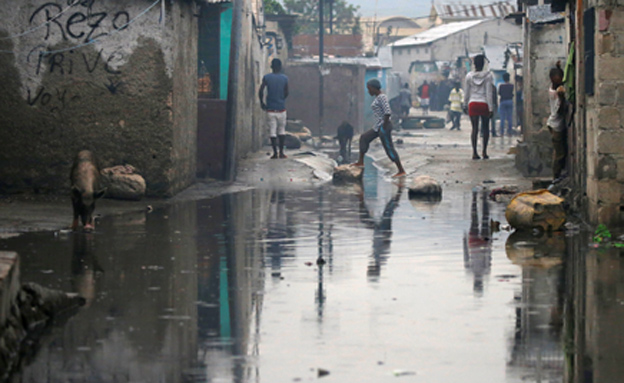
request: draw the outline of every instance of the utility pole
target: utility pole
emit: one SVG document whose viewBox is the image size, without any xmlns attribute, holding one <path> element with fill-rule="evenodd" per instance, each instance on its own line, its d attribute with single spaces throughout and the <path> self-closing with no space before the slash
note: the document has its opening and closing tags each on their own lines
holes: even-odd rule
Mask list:
<svg viewBox="0 0 624 383">
<path fill-rule="evenodd" d="M 334 0 L 328 0 L 329 4 L 329 33 L 330 35 L 333 34 L 333 4 Z"/>
<path fill-rule="evenodd" d="M 323 83 L 324 45 L 324 7 L 323 7 L 325 0 L 319 0 L 319 138 L 323 136 L 324 113 L 323 102 L 324 104 L 323 91 Z"/>
</svg>

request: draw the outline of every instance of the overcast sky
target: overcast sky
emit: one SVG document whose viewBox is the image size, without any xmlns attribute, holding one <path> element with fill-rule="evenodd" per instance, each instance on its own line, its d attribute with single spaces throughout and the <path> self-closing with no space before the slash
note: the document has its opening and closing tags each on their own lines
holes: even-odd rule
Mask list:
<svg viewBox="0 0 624 383">
<path fill-rule="evenodd" d="M 410 17 L 417 17 L 429 15 L 431 4 L 431 0 L 347 0 L 348 3 L 360 6 L 360 14 L 364 17 L 373 17 L 376 11 L 377 17 L 400 15 Z"/>
</svg>

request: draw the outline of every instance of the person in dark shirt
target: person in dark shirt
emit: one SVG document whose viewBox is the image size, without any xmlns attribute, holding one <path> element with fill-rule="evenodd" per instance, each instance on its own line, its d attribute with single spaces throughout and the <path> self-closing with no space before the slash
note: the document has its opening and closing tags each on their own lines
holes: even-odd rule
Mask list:
<svg viewBox="0 0 624 383">
<path fill-rule="evenodd" d="M 271 159 L 282 158 L 287 158 L 283 151 L 284 147 L 287 116 L 285 102 L 289 92 L 288 87 L 288 77 L 281 72 L 282 68 L 281 60 L 277 59 L 273 59 L 271 63 L 272 73 L 268 74 L 263 77 L 262 83 L 259 92 L 259 96 L 262 109 L 266 111 L 267 115 L 267 124 L 274 153 Z M 264 98 L 264 89 L 267 88 L 266 104 Z M 279 138 L 279 155 L 278 152 L 278 136 Z"/>
<path fill-rule="evenodd" d="M 509 73 L 504 73 L 503 76 L 504 83 L 500 84 L 498 89 L 498 93 L 500 101 L 499 103 L 500 125 L 500 135 L 504 137 L 505 131 L 505 124 L 507 124 L 507 134 L 511 136 L 513 133 L 513 125 L 512 121 L 513 117 L 513 107 L 514 85 L 510 83 L 510 77 Z"/>
</svg>

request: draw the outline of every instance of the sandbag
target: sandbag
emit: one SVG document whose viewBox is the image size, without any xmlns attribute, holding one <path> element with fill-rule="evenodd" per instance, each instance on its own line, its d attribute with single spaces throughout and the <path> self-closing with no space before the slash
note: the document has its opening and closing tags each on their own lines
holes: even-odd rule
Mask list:
<svg viewBox="0 0 624 383">
<path fill-rule="evenodd" d="M 507 220 L 512 227 L 518 230 L 531 230 L 536 228 L 546 231 L 554 231 L 558 230 L 562 227 L 566 220 L 565 212 L 563 208 L 563 199 L 544 189 L 520 193 L 513 198 L 507 207 L 505 214 Z"/>
</svg>

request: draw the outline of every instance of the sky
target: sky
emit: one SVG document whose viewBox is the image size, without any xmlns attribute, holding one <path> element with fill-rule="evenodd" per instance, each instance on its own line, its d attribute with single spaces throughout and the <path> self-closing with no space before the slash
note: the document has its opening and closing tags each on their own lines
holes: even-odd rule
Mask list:
<svg viewBox="0 0 624 383">
<path fill-rule="evenodd" d="M 377 16 L 380 17 L 400 15 L 410 17 L 417 17 L 429 15 L 431 4 L 431 0 L 347 0 L 348 3 L 358 6 L 360 6 L 360 14 L 364 17 L 370 17 L 374 16 L 376 11 Z"/>
</svg>

